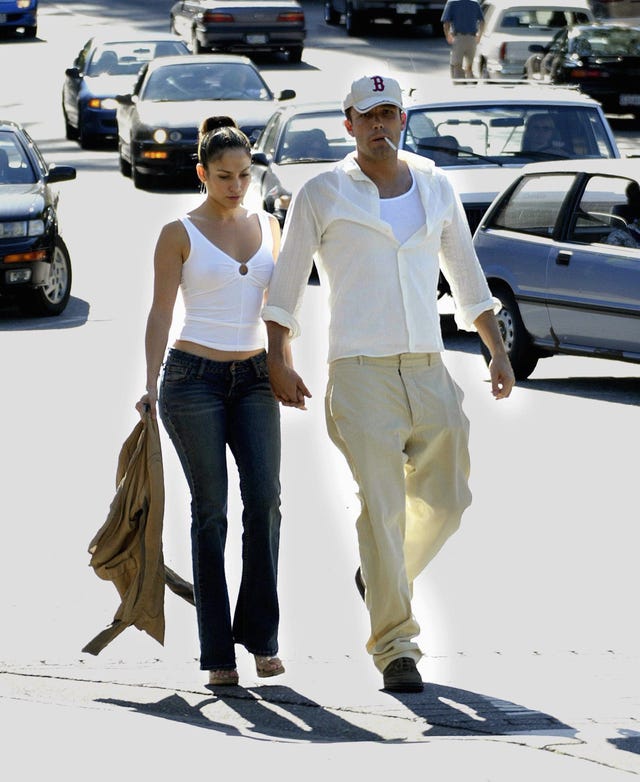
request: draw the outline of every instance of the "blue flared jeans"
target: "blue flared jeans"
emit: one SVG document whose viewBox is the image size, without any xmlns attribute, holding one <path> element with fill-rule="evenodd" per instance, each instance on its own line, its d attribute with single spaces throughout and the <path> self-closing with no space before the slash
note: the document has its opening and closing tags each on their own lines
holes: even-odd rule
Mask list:
<svg viewBox="0 0 640 782">
<path fill-rule="evenodd" d="M 242 644 L 251 654 L 274 655 L 278 652 L 277 636 L 279 619 L 277 578 L 280 520 L 280 429 L 279 406 L 270 388 L 265 352 L 243 361 L 217 362 L 172 348 L 165 363 L 160 392 L 160 415 L 180 459 L 191 491 L 191 534 L 194 588 L 201 651 L 199 664 L 202 670 L 235 668 L 235 644 Z M 228 480 L 227 467 L 227 445 L 233 455 L 238 469 L 243 508 L 242 577 L 232 622 L 224 561 L 227 526 Z"/>
</svg>

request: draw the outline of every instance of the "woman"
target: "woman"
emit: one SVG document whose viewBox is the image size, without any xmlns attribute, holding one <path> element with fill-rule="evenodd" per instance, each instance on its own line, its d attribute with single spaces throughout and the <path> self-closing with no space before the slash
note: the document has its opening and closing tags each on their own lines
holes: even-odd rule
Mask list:
<svg viewBox="0 0 640 782">
<path fill-rule="evenodd" d="M 279 675 L 285 671 L 276 651 L 279 613 L 276 585 L 280 519 L 280 434 L 279 407 L 269 385 L 261 310 L 279 248 L 280 233 L 277 221 L 265 212 L 249 212 L 242 204 L 250 180 L 251 144 L 230 117 L 215 117 L 204 121 L 200 129 L 197 174 L 206 189 L 205 201 L 187 215 L 164 226 L 156 244 L 154 296 L 146 328 L 147 390 L 135 407 L 156 416 L 157 386 L 179 286 L 185 303 L 185 319 L 182 331 L 166 359 L 159 398 L 161 418 L 181 460 L 192 496 L 191 534 L 195 597 L 201 651 L 200 668 L 209 671 L 210 685 L 238 684 L 234 643 L 242 644 L 254 655 L 258 677 Z M 237 463 L 243 507 L 242 578 L 232 621 L 224 567 L 228 481 L 226 462 L 227 444 Z"/>
</svg>

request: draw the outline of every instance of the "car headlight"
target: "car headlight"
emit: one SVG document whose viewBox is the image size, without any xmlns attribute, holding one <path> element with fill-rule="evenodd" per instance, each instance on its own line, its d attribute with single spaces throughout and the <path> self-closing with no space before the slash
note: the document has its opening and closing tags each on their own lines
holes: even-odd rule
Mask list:
<svg viewBox="0 0 640 782">
<path fill-rule="evenodd" d="M 159 144 L 163 144 L 167 142 L 169 136 L 165 129 L 160 128 L 153 131 L 152 137 L 155 142 Z"/>
<path fill-rule="evenodd" d="M 31 220 L 4 222 L 0 222 L 0 238 L 17 238 L 41 236 L 45 231 L 44 221 L 40 218 L 35 220 Z"/>
<path fill-rule="evenodd" d="M 31 0 L 17 0 L 17 7 L 21 9 L 28 8 L 31 4 Z"/>
<path fill-rule="evenodd" d="M 98 98 L 93 98 L 88 101 L 88 107 L 94 109 L 116 110 L 118 106 L 117 101 L 113 98 L 106 98 L 102 99 Z"/>
</svg>

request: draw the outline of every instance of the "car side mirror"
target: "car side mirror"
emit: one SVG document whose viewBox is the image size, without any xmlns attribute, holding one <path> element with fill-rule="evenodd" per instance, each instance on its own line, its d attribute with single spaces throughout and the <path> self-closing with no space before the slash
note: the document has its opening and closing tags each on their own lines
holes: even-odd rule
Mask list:
<svg viewBox="0 0 640 782">
<path fill-rule="evenodd" d="M 533 53 L 542 53 L 546 51 L 546 47 L 540 44 L 533 44 L 529 45 L 528 50 Z"/>
<path fill-rule="evenodd" d="M 125 106 L 132 106 L 135 102 L 133 94 L 120 94 L 115 96 L 115 99 L 118 104 Z"/>
<path fill-rule="evenodd" d="M 253 152 L 251 158 L 252 164 L 256 164 L 262 166 L 268 167 L 272 159 L 270 156 L 263 152 Z"/>
<path fill-rule="evenodd" d="M 278 101 L 290 100 L 296 97 L 296 93 L 295 90 L 289 89 L 285 89 L 280 92 L 277 98 Z"/>
<path fill-rule="evenodd" d="M 46 182 L 50 184 L 52 183 L 72 180 L 76 178 L 76 168 L 68 165 L 60 165 L 52 164 L 45 177 Z"/>
<path fill-rule="evenodd" d="M 68 68 L 65 71 L 66 76 L 71 77 L 69 78 L 77 79 L 81 77 L 81 73 L 79 68 L 75 66 Z"/>
</svg>

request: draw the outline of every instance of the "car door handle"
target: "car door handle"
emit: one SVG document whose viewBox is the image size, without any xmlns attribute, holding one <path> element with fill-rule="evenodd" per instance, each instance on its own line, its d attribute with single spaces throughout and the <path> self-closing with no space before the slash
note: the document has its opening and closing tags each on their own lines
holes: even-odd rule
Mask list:
<svg viewBox="0 0 640 782">
<path fill-rule="evenodd" d="M 572 255 L 572 251 L 560 251 L 556 258 L 556 264 L 559 265 L 568 266 L 570 262 Z"/>
</svg>

